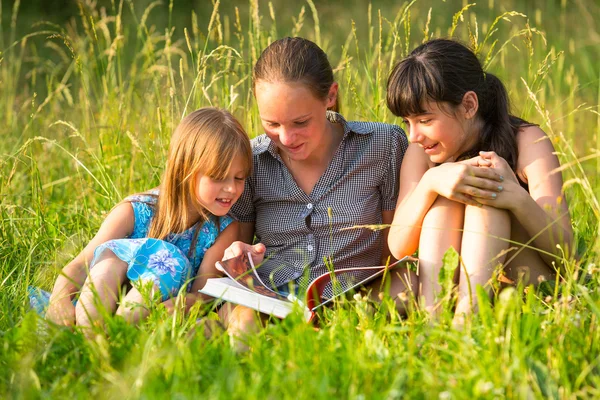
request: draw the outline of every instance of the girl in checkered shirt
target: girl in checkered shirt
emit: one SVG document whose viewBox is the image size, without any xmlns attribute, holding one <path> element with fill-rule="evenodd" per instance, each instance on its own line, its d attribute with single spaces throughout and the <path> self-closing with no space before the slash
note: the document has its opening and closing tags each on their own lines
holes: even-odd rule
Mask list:
<svg viewBox="0 0 600 400">
<path fill-rule="evenodd" d="M 552 143 L 539 126 L 528 123 L 510 114 L 508 96 L 503 84 L 494 75 L 484 72 L 475 54 L 465 46 L 453 40 L 437 39 L 423 44 L 395 66 L 389 78 L 387 99 L 390 110 L 396 115 L 402 117 L 408 129 L 410 144 L 401 168 L 399 199 L 389 237 L 389 245 L 393 255 L 399 257 L 419 251 L 419 281 L 424 308 L 436 315 L 436 295 L 439 291 L 438 277 L 444 253 L 451 246 L 460 253 L 461 265 L 458 273 L 458 300 L 455 313 L 455 323 L 461 323 L 465 315 L 477 308 L 475 292 L 476 285 L 483 285 L 490 294 L 492 275 L 501 271 L 508 283 L 522 279 L 525 284 L 555 279 L 557 272 L 552 264 L 572 249 L 572 231 L 567 204 L 562 192 L 563 182 Z"/>
<path fill-rule="evenodd" d="M 251 251 L 256 265 L 265 260 L 257 271 L 262 278 L 282 291 L 292 290 L 299 293 L 317 276 L 328 271 L 324 258 L 336 268 L 362 267 L 386 264 L 389 254 L 386 243 L 387 231 L 375 231 L 366 228 L 349 229 L 356 225 L 389 224 L 392 220 L 398 192 L 398 170 L 408 142 L 400 126 L 382 123 L 345 120 L 338 112 L 338 86 L 326 54 L 314 43 L 306 39 L 289 37 L 274 41 L 262 53 L 253 70 L 254 92 L 264 133 L 253 139 L 254 173 L 247 181 L 243 196 L 231 211 L 240 222 L 241 240 L 225 251 L 225 257 L 230 258 Z M 229 316 L 224 316 L 232 333 L 254 326 L 254 311 L 237 306 Z M 409 272 L 404 270 L 392 277 L 390 293 L 406 292 Z M 379 292 L 381 281 L 371 284 L 374 299 Z M 251 245 L 255 235 L 259 243 Z M 398 309 L 405 305 L 398 299 Z M 357 281 L 363 280 L 365 276 L 357 276 Z"/>
</svg>

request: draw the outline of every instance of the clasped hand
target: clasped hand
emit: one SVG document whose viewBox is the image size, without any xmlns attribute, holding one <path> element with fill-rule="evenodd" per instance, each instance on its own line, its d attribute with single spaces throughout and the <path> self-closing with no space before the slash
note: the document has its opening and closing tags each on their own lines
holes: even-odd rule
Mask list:
<svg viewBox="0 0 600 400">
<path fill-rule="evenodd" d="M 521 188 L 514 173 L 505 160 L 494 152 L 480 152 L 478 156 L 463 161 L 446 163 L 431 169 L 428 172 L 433 191 L 446 198 L 469 205 L 479 206 L 487 205 L 502 209 L 511 209 L 516 203 L 516 194 Z"/>
</svg>

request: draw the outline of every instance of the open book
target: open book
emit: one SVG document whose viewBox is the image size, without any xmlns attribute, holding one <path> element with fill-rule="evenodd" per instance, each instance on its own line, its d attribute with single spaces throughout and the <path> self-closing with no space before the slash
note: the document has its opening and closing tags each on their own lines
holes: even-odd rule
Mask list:
<svg viewBox="0 0 600 400">
<path fill-rule="evenodd" d="M 279 290 L 275 287 L 265 284 L 258 274 L 249 253 L 238 257 L 216 263 L 216 268 L 224 273 L 226 277 L 208 279 L 206 285 L 198 292 L 232 303 L 242 305 L 255 310 L 281 318 L 285 318 L 297 305 L 303 309 L 305 320 L 310 321 L 318 308 L 331 302 L 337 297 L 355 288 L 367 283 L 407 262 L 417 262 L 414 258 L 407 256 L 387 266 L 376 266 L 339 269 L 321 275 L 312 281 L 304 294 L 304 299 L 300 299 L 293 294 L 288 294 Z"/>
</svg>

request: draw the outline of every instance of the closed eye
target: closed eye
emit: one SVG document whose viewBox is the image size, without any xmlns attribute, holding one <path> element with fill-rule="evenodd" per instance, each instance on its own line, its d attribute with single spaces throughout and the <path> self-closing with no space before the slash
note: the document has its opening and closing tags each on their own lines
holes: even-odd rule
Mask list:
<svg viewBox="0 0 600 400">
<path fill-rule="evenodd" d="M 295 125 L 302 126 L 307 124 L 309 120 L 307 119 L 308 120 L 296 121 L 294 123 Z"/>
<path fill-rule="evenodd" d="M 275 122 L 271 122 L 265 121 L 266 126 L 269 127 L 274 128 L 279 126 L 279 124 Z"/>
<path fill-rule="evenodd" d="M 422 119 L 418 121 L 420 122 L 418 123 L 423 124 L 427 124 L 431 122 L 431 119 Z"/>
</svg>

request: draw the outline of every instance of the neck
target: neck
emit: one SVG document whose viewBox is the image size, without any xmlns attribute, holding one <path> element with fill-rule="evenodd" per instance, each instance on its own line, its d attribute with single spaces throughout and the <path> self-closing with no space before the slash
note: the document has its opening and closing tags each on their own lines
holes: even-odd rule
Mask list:
<svg viewBox="0 0 600 400">
<path fill-rule="evenodd" d="M 191 200 L 188 206 L 188 213 L 189 219 L 187 224 L 186 225 L 185 229 L 189 229 L 190 228 L 194 225 L 200 220 L 201 216 L 200 212 L 197 210 L 192 201 Z"/>
<path fill-rule="evenodd" d="M 476 148 L 479 142 L 482 129 L 483 129 L 483 123 L 478 119 L 470 124 L 465 131 L 466 138 L 465 139 L 462 147 L 459 151 L 454 157 L 455 159 L 459 157 L 464 154 L 474 150 L 481 150 Z"/>
</svg>

